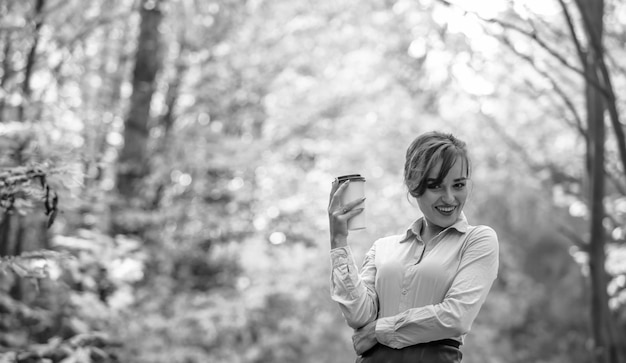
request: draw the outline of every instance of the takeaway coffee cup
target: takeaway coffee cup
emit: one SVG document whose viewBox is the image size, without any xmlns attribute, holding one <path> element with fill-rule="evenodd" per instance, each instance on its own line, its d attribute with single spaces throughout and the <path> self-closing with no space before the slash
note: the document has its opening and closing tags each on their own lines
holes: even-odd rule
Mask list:
<svg viewBox="0 0 626 363">
<path fill-rule="evenodd" d="M 339 184 L 349 181 L 348 187 L 347 187 L 342 196 L 342 204 L 344 205 L 347 203 L 364 197 L 365 193 L 364 187 L 366 179 L 359 174 L 351 174 L 349 175 L 339 176 L 337 179 Z M 357 215 L 348 220 L 348 230 L 354 230 L 365 229 L 366 227 L 365 210 Z"/>
</svg>

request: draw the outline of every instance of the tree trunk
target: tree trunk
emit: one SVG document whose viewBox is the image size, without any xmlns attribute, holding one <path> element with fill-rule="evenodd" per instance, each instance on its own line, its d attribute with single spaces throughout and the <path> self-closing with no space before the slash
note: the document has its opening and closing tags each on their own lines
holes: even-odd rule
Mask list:
<svg viewBox="0 0 626 363">
<path fill-rule="evenodd" d="M 605 229 L 603 225 L 605 214 L 603 201 L 605 194 L 605 148 L 606 130 L 604 117 L 606 108 L 603 93 L 592 84 L 602 83 L 599 76 L 600 72 L 600 63 L 602 58 L 601 47 L 589 47 L 585 67 L 587 72 L 586 93 L 587 120 L 590 139 L 590 146 L 589 151 L 591 163 L 590 178 L 591 224 L 590 228 L 591 236 L 589 251 L 590 256 L 589 260 L 591 279 L 591 304 L 592 328 L 594 340 L 594 349 L 593 354 L 596 363 L 623 363 L 619 350 L 621 349 L 617 337 L 618 330 L 608 304 L 609 299 L 607 291 L 608 277 L 605 267 Z M 580 11 L 588 18 L 586 30 L 589 45 L 594 41 L 602 42 L 603 22 L 603 0 L 579 0 Z"/>
<path fill-rule="evenodd" d="M 12 209 L 12 207 L 2 212 L 2 217 L 0 220 L 0 257 L 8 256 L 12 256 L 12 247 L 11 245 L 12 241 L 10 233 L 11 233 Z"/>
<path fill-rule="evenodd" d="M 34 15 L 35 25 L 33 33 L 33 43 L 29 51 L 24 73 L 24 78 L 22 86 L 23 99 L 18 108 L 18 121 L 25 121 L 24 110 L 25 102 L 30 101 L 31 92 L 31 88 L 30 84 L 33 68 L 36 61 L 36 54 L 40 36 L 40 30 L 43 24 L 42 16 L 45 0 L 36 0 L 35 11 Z"/>
<path fill-rule="evenodd" d="M 141 16 L 140 32 L 138 40 L 133 77 L 133 91 L 131 96 L 129 112 L 125 122 L 124 139 L 124 145 L 120 155 L 117 176 L 117 188 L 124 200 L 128 200 L 137 195 L 139 184 L 148 171 L 148 146 L 150 111 L 150 105 L 154 93 L 156 76 L 161 67 L 162 61 L 160 49 L 160 34 L 158 29 L 162 19 L 161 6 L 164 0 L 142 0 L 140 12 Z"/>
<path fill-rule="evenodd" d="M 180 88 L 183 82 L 184 77 L 188 69 L 187 52 L 188 43 L 184 31 L 179 37 L 179 48 L 175 63 L 173 75 L 170 78 L 165 98 L 166 112 L 159 118 L 159 125 L 164 130 L 154 152 L 156 157 L 167 158 L 169 151 L 169 147 L 171 140 L 171 131 L 175 121 L 175 110 L 180 94 Z M 151 198 L 150 208 L 154 209 L 158 208 L 164 195 L 166 182 L 162 180 L 158 184 L 154 189 Z M 170 169 L 175 168 L 172 165 Z"/>
<path fill-rule="evenodd" d="M 180 39 L 178 56 L 175 65 L 174 74 L 169 84 L 165 98 L 166 110 L 165 114 L 161 117 L 161 121 L 160 123 L 164 129 L 164 133 L 163 142 L 167 143 L 169 135 L 175 119 L 174 112 L 179 95 L 179 90 L 188 67 L 185 52 L 186 54 L 186 41 L 183 36 Z"/>
<path fill-rule="evenodd" d="M 0 89 L 6 89 L 6 85 L 8 80 L 11 76 L 13 72 L 12 65 L 10 60 L 12 51 L 12 41 L 9 33 L 8 32 L 3 36 L 4 43 L 3 50 L 2 71 L 2 75 L 0 75 Z M 0 122 L 4 122 L 5 104 L 5 97 L 0 97 Z"/>
</svg>

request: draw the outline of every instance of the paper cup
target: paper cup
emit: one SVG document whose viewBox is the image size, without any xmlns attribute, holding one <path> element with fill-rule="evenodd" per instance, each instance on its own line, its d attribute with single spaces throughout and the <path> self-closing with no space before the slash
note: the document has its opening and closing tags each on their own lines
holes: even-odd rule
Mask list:
<svg viewBox="0 0 626 363">
<path fill-rule="evenodd" d="M 344 182 L 349 181 L 348 187 L 344 192 L 342 196 L 342 204 L 344 205 L 350 202 L 361 198 L 365 196 L 365 178 L 358 174 L 351 174 L 338 177 L 338 183 L 340 184 Z M 365 210 L 357 215 L 348 220 L 348 230 L 354 230 L 365 229 L 366 225 Z M 362 204 L 356 208 L 364 207 L 364 204 Z"/>
</svg>

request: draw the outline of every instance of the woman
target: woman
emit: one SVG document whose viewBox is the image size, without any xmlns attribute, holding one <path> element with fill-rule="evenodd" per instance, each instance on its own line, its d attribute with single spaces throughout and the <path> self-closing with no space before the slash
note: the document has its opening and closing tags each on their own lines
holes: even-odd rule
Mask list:
<svg viewBox="0 0 626 363">
<path fill-rule="evenodd" d="M 468 196 L 468 184 L 470 176 L 470 162 L 465 143 L 451 135 L 438 132 L 430 132 L 417 137 L 408 148 L 405 161 L 404 180 L 410 195 L 415 198 L 423 216 L 415 221 L 404 233 L 379 239 L 373 245 L 366 255 L 359 274 L 346 239 L 348 235 L 347 221 L 363 211 L 363 198 L 341 205 L 341 197 L 349 183 L 333 182 L 328 210 L 330 223 L 332 276 L 331 281 L 331 297 L 338 303 L 349 326 L 356 329 L 353 338 L 354 347 L 359 357 L 356 362 L 379 363 L 400 363 L 405 362 L 440 363 L 461 362 L 462 354 L 459 348 L 478 313 L 497 275 L 498 263 L 498 243 L 496 234 L 490 227 L 469 225 L 462 211 Z"/>
</svg>

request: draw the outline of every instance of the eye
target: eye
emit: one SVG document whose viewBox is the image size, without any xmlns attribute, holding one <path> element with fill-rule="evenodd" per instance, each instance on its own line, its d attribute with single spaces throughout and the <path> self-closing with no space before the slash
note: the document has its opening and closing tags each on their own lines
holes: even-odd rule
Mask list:
<svg viewBox="0 0 626 363">
<path fill-rule="evenodd" d="M 427 188 L 432 190 L 436 190 L 441 188 L 441 185 L 439 184 L 431 183 L 433 184 L 429 184 L 428 183 Z"/>
<path fill-rule="evenodd" d="M 459 182 L 461 183 L 455 183 L 454 186 L 456 189 L 461 189 L 465 188 L 466 184 L 465 182 Z"/>
</svg>

